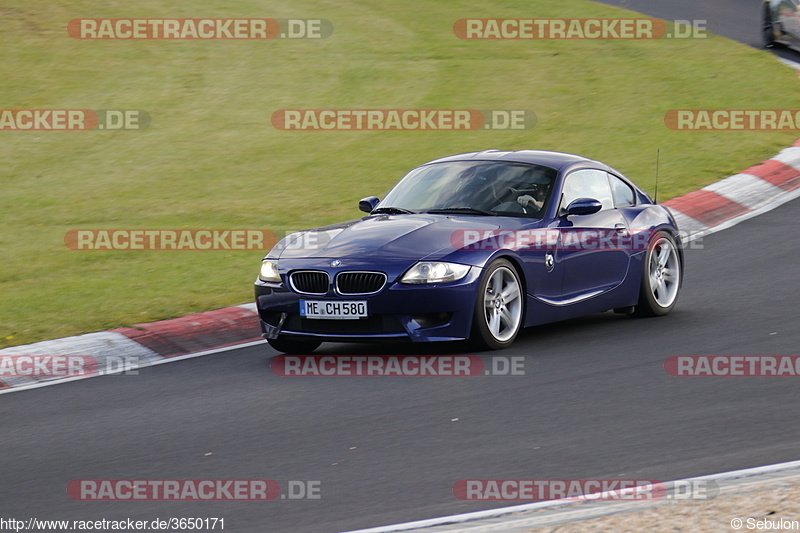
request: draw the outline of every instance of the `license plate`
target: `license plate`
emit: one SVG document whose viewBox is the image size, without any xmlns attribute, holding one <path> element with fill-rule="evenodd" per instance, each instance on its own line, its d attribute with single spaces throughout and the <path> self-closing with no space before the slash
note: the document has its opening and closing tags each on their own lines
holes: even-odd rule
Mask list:
<svg viewBox="0 0 800 533">
<path fill-rule="evenodd" d="M 310 319 L 356 319 L 363 318 L 368 316 L 367 307 L 367 301 L 326 301 L 300 300 L 300 315 Z"/>
</svg>

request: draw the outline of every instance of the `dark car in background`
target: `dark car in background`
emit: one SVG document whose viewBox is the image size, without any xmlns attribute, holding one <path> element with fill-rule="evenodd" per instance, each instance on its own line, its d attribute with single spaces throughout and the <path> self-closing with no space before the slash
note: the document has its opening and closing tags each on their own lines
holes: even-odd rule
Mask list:
<svg viewBox="0 0 800 533">
<path fill-rule="evenodd" d="M 762 31 L 764 43 L 768 48 L 779 43 L 800 51 L 800 0 L 764 0 L 762 10 Z"/>
</svg>

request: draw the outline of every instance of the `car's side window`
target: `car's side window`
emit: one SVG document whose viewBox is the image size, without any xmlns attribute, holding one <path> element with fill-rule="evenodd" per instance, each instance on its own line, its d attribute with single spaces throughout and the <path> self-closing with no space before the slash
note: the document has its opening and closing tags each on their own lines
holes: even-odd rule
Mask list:
<svg viewBox="0 0 800 533">
<path fill-rule="evenodd" d="M 606 172 L 594 169 L 583 169 L 572 172 L 568 175 L 565 180 L 562 192 L 562 200 L 560 208 L 562 212 L 574 200 L 580 198 L 591 198 L 600 201 L 602 205 L 602 209 L 610 209 L 614 208 L 614 203 L 611 190 Z"/>
<path fill-rule="evenodd" d="M 612 193 L 615 207 L 619 208 L 634 205 L 636 203 L 634 190 L 626 183 L 623 180 L 612 174 L 608 174 L 609 180 L 611 184 Z"/>
</svg>

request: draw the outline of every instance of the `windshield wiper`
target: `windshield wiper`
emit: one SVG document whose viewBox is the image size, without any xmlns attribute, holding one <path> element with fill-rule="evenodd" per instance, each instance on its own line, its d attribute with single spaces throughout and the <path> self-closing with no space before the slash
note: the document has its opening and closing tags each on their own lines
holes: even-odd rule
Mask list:
<svg viewBox="0 0 800 533">
<path fill-rule="evenodd" d="M 445 208 L 439 208 L 431 209 L 424 212 L 434 214 L 467 214 L 491 216 L 498 216 L 498 213 L 491 212 L 469 207 L 449 207 Z"/>
<path fill-rule="evenodd" d="M 370 212 L 370 214 L 413 214 L 413 211 L 398 207 L 380 207 Z"/>
</svg>

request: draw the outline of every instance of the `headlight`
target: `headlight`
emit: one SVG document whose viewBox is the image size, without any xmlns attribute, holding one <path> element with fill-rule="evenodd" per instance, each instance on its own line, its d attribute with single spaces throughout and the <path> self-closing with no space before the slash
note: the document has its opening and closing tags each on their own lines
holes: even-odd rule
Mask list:
<svg viewBox="0 0 800 533">
<path fill-rule="evenodd" d="M 400 281 L 401 283 L 412 284 L 425 284 L 442 283 L 456 281 L 466 276 L 470 269 L 470 266 L 453 263 L 439 262 L 418 262 L 405 273 Z"/>
<path fill-rule="evenodd" d="M 273 260 L 266 259 L 262 261 L 259 277 L 260 280 L 268 282 L 280 282 L 281 280 L 278 269 L 277 261 Z"/>
</svg>

